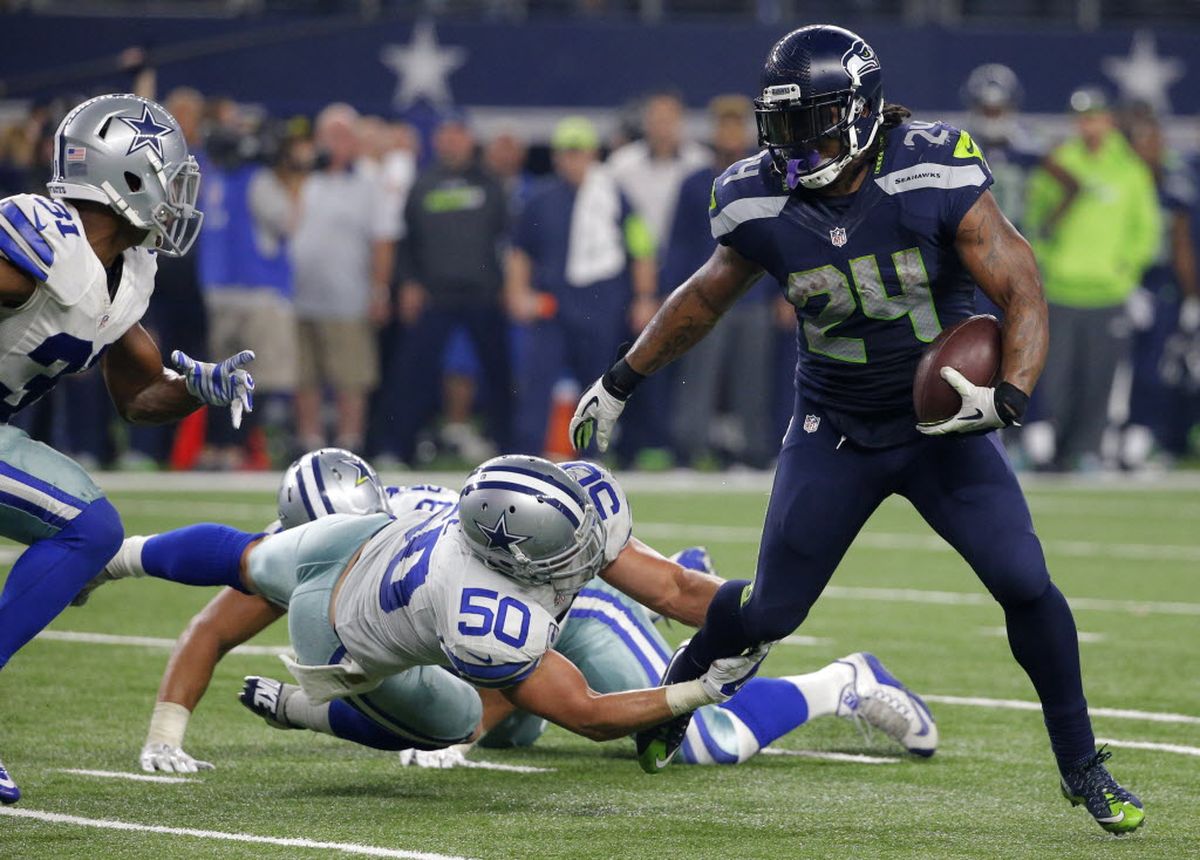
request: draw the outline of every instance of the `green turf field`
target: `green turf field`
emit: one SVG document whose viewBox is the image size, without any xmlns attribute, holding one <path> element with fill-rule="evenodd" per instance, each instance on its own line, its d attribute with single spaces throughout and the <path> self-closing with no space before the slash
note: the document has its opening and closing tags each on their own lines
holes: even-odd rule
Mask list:
<svg viewBox="0 0 1200 860">
<path fill-rule="evenodd" d="M 309 733 L 274 731 L 245 712 L 233 699 L 243 674 L 283 672 L 274 656 L 232 655 L 223 662 L 189 729 L 187 750 L 219 768 L 186 783 L 160 784 L 69 774 L 64 768 L 139 773 L 137 758 L 167 651 L 160 645 L 104 644 L 42 639 L 30 644 L 0 676 L 0 754 L 26 793 L 17 809 L 168 828 L 374 846 L 378 856 L 417 856 L 403 851 L 495 860 L 617 858 L 1148 858 L 1200 858 L 1200 489 L 1037 489 L 1029 495 L 1057 584 L 1075 602 L 1087 690 L 1092 708 L 1133 709 L 1158 715 L 1095 716 L 1097 735 L 1114 741 L 1173 745 L 1177 750 L 1115 748 L 1114 773 L 1147 802 L 1148 825 L 1134 837 L 1112 838 L 1061 798 L 1038 711 L 941 701 L 938 696 L 1030 701 L 1033 690 L 1007 651 L 1001 616 L 966 566 L 899 500 L 879 511 L 799 634 L 816 638 L 774 648 L 766 673 L 800 673 L 855 650 L 872 649 L 908 684 L 928 695 L 941 728 L 942 748 L 929 762 L 897 757 L 884 737 L 865 743 L 848 722 L 827 719 L 805 726 L 776 745 L 785 749 L 868 754 L 886 763 L 860 763 L 778 755 L 760 756 L 742 767 L 673 767 L 654 777 L 639 772 L 629 741 L 597 745 L 553 728 L 529 751 L 472 753 L 479 760 L 544 768 L 541 773 L 401 769 L 393 756 Z M 336 850 L 222 840 L 216 836 L 105 829 L 69 822 L 0 816 L 0 856 L 7 858 L 316 857 Z M 714 493 L 632 491 L 638 534 L 666 552 L 703 541 L 727 576 L 751 573 L 766 493 Z M 212 593 L 144 580 L 105 586 L 84 609 L 68 609 L 52 630 L 172 638 Z M 131 535 L 214 518 L 251 530 L 272 518 L 271 494 L 162 491 L 113 492 Z M 282 646 L 286 633 L 279 625 L 257 643 Z"/>
</svg>

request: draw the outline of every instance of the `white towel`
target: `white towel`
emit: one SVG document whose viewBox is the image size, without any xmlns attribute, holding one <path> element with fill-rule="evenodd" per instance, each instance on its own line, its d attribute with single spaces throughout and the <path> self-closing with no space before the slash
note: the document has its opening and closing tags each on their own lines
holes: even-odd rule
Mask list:
<svg viewBox="0 0 1200 860">
<path fill-rule="evenodd" d="M 313 704 L 320 704 L 351 695 L 368 692 L 379 686 L 383 679 L 369 677 L 355 661 L 351 660 L 347 663 L 315 666 L 301 664 L 285 654 L 279 657 Z"/>
<path fill-rule="evenodd" d="M 566 270 L 566 279 L 571 286 L 581 288 L 618 276 L 626 265 L 620 196 L 616 182 L 602 165 L 594 165 L 588 172 L 576 195 L 571 218 Z"/>
</svg>

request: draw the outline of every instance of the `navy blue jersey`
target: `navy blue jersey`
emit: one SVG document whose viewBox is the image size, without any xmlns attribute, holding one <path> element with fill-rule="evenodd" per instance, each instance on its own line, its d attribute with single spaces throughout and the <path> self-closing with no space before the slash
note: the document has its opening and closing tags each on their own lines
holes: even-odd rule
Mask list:
<svg viewBox="0 0 1200 860">
<path fill-rule="evenodd" d="M 887 131 L 864 184 L 854 194 L 834 198 L 803 190 L 787 193 L 766 152 L 733 164 L 715 181 L 710 212 L 713 237 L 762 267 L 783 286 L 800 322 L 796 386 L 808 400 L 821 405 L 842 433 L 866 447 L 884 447 L 908 441 L 916 435 L 911 398 L 913 374 L 924 348 L 941 330 L 973 313 L 975 286 L 953 246 L 960 221 L 993 180 L 983 156 L 968 134 L 945 124 L 912 121 Z"/>
<path fill-rule="evenodd" d="M 1174 265 L 1174 250 L 1171 233 L 1175 216 L 1181 214 L 1190 215 L 1198 201 L 1194 173 L 1182 159 L 1170 154 L 1156 177 L 1159 203 L 1163 213 L 1162 225 L 1163 235 L 1155 261 L 1142 275 L 1142 286 L 1156 293 L 1176 284 Z"/>
</svg>

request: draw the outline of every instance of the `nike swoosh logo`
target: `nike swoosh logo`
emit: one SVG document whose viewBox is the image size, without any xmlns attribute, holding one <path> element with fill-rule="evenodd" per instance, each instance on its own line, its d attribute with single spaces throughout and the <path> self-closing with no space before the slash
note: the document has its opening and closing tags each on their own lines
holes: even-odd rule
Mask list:
<svg viewBox="0 0 1200 860">
<path fill-rule="evenodd" d="M 34 227 L 39 233 L 43 231 L 46 225 L 40 220 L 40 215 L 35 207 L 33 214 Z"/>
<path fill-rule="evenodd" d="M 492 664 L 494 661 L 493 657 L 489 656 L 482 656 L 472 651 L 464 649 L 469 656 L 481 663 L 488 665 Z"/>
<path fill-rule="evenodd" d="M 8 778 L 0 778 L 0 787 L 11 788 L 17 788 L 15 782 Z"/>
<path fill-rule="evenodd" d="M 974 415 L 968 416 L 962 416 L 962 420 L 972 421 L 977 420 L 983 418 L 984 414 L 981 409 L 977 409 Z"/>
<path fill-rule="evenodd" d="M 660 758 L 656 757 L 655 761 L 655 765 L 657 769 L 663 769 L 669 765 L 672 757 L 668 756 L 665 760 Z"/>
<path fill-rule="evenodd" d="M 1112 824 L 1119 823 L 1124 820 L 1125 815 L 1123 809 L 1118 816 L 1098 819 L 1101 823 L 1110 823 Z"/>
</svg>

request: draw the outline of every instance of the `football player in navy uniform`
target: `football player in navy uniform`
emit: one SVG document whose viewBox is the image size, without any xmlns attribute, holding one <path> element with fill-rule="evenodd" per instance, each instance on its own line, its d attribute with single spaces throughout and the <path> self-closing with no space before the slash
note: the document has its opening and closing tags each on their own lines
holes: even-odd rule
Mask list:
<svg viewBox="0 0 1200 860">
<path fill-rule="evenodd" d="M 707 263 L 675 290 L 629 352 L 583 394 L 571 426 L 572 441 L 581 450 L 594 439 L 603 451 L 628 397 L 641 381 L 693 347 L 764 271 L 777 279 L 796 308 L 801 331 L 795 409 L 779 458 L 754 581 L 729 581 L 716 592 L 702 630 L 673 656 L 664 684 L 698 676 L 712 661 L 788 635 L 802 622 L 868 517 L 888 495 L 902 494 L 967 561 L 1005 611 L 1010 647 L 1038 692 L 1065 796 L 1113 833 L 1133 830 L 1143 822 L 1142 803 L 1112 778 L 1095 743 L 1082 687 L 1076 629 L 1067 601 L 1051 580 L 1018 481 L 993 430 L 1020 422 L 1047 354 L 1047 309 L 1034 256 L 993 200 L 989 166 L 968 133 L 939 122 L 914 122 L 905 108 L 884 103 L 880 59 L 864 40 L 843 28 L 819 25 L 801 28 L 780 39 L 767 56 L 756 113 L 763 152 L 731 165 L 714 183 L 709 216 L 718 246 Z M 925 346 L 944 328 L 972 314 L 976 283 L 1004 312 L 1001 379 L 994 388 L 975 386 L 949 367 L 940 373 L 962 396 L 962 409 L 946 421 L 917 426 L 911 399 L 914 370 Z M 637 735 L 643 769 L 663 768 L 677 749 L 687 720 L 675 720 Z"/>
</svg>

